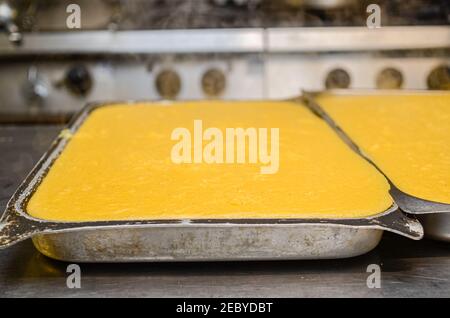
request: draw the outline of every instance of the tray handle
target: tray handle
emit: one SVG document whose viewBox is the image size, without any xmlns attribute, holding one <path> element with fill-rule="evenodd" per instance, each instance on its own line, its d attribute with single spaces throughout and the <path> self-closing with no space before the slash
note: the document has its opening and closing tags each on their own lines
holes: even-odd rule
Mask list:
<svg viewBox="0 0 450 318">
<path fill-rule="evenodd" d="M 45 226 L 40 223 L 23 217 L 12 209 L 11 207 L 8 207 L 0 220 L 0 249 L 3 249 L 28 238 L 32 236 L 45 230 Z"/>
<path fill-rule="evenodd" d="M 407 215 L 400 210 L 398 208 L 395 212 L 389 213 L 371 221 L 380 226 L 385 230 L 415 240 L 419 240 L 423 238 L 424 234 L 424 230 L 422 225 L 415 217 Z"/>
</svg>

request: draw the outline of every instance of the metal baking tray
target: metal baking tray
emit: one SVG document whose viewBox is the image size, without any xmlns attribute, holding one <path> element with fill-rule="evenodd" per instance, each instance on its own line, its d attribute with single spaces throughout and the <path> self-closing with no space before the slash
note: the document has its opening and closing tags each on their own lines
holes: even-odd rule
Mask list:
<svg viewBox="0 0 450 318">
<path fill-rule="evenodd" d="M 396 205 L 374 217 L 355 219 L 224 219 L 178 220 L 118 221 L 86 222 L 55 222 L 36 219 L 27 214 L 26 207 L 28 201 L 69 141 L 68 136 L 75 133 L 80 126 L 93 110 L 109 104 L 90 104 L 83 109 L 53 143 L 12 197 L 0 222 L 0 248 L 4 248 L 31 237 L 36 248 L 45 255 L 55 259 L 74 262 L 134 262 L 157 261 L 211 261 L 244 260 L 307 259 L 327 259 L 351 257 L 366 253 L 377 246 L 384 230 L 396 233 L 417 240 L 423 237 L 423 228 L 417 220 L 401 212 Z"/>
<path fill-rule="evenodd" d="M 390 193 L 394 200 L 401 210 L 409 214 L 413 214 L 418 215 L 419 220 L 422 221 L 425 229 L 425 235 L 431 238 L 450 242 L 450 204 L 435 202 L 419 198 L 406 193 L 397 188 L 387 175 L 374 163 L 331 117 L 322 108 L 314 98 L 321 94 L 344 95 L 379 95 L 420 94 L 428 95 L 439 94 L 450 94 L 446 91 L 433 91 L 407 90 L 377 90 L 359 89 L 355 90 L 339 89 L 320 92 L 303 92 L 302 99 L 311 110 L 326 121 L 352 149 L 376 167 L 388 180 L 391 186 Z"/>
</svg>

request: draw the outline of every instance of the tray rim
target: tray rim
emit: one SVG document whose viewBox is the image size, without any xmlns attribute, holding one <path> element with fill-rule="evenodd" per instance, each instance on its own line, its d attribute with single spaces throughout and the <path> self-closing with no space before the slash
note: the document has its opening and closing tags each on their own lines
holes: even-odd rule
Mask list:
<svg viewBox="0 0 450 318">
<path fill-rule="evenodd" d="M 423 235 L 423 228 L 417 220 L 408 217 L 399 210 L 394 200 L 390 208 L 374 215 L 362 218 L 250 218 L 228 219 L 174 219 L 162 220 L 158 219 L 142 220 L 94 221 L 78 221 L 74 222 L 46 220 L 33 217 L 26 212 L 26 205 L 48 171 L 70 140 L 70 136 L 76 132 L 90 114 L 98 108 L 120 104 L 132 106 L 136 104 L 143 103 L 158 105 L 183 103 L 187 101 L 175 101 L 160 99 L 162 100 L 138 100 L 116 101 L 92 102 L 85 105 L 70 121 L 57 137 L 20 185 L 7 204 L 5 211 L 0 219 L 0 249 L 6 247 L 37 234 L 47 234 L 90 229 L 138 227 L 207 226 L 285 226 L 314 225 L 352 227 L 389 231 L 415 239 L 421 239 Z M 290 102 L 299 101 L 301 96 L 283 101 Z M 394 219 L 393 224 L 389 224 L 389 219 Z M 243 102 L 247 100 L 234 100 Z M 209 101 L 203 99 L 202 102 Z M 250 100 L 254 102 L 258 100 Z"/>
</svg>

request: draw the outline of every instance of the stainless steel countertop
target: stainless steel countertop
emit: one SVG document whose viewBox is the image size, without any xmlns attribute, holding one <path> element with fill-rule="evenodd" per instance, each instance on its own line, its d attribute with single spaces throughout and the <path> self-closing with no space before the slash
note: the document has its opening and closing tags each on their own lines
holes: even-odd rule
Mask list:
<svg viewBox="0 0 450 318">
<path fill-rule="evenodd" d="M 70 289 L 66 287 L 66 263 L 50 260 L 36 251 L 29 240 L 0 252 L 0 297 L 50 296 L 67 297 L 113 296 L 178 297 L 318 297 L 323 296 L 334 297 L 450 297 L 450 245 L 429 240 L 413 241 L 391 234 L 385 234 L 381 243 L 374 251 L 356 258 L 340 260 L 268 262 L 188 263 L 106 264 L 81 264 L 81 289 Z M 0 207 L 2 211 L 15 189 L 60 130 L 59 126 L 0 126 Z M 379 264 L 382 269 L 381 289 L 369 289 L 366 284 L 367 276 L 366 269 L 369 264 Z"/>
</svg>

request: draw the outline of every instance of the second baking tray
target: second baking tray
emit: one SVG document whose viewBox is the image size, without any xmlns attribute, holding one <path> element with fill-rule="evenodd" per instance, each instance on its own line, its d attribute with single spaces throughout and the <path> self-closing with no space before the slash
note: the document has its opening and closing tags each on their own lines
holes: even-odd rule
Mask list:
<svg viewBox="0 0 450 318">
<path fill-rule="evenodd" d="M 26 213 L 26 204 L 68 142 L 68 136 L 75 133 L 78 128 L 94 109 L 103 105 L 97 104 L 88 106 L 71 122 L 66 130 L 60 135 L 19 188 L 10 201 L 0 223 L 0 248 L 4 248 L 20 241 L 31 237 L 37 249 L 49 257 L 60 260 L 75 262 L 127 262 L 150 261 L 199 261 L 244 260 L 307 259 L 326 259 L 352 257 L 368 252 L 379 243 L 384 229 L 413 239 L 422 239 L 423 229 L 419 222 L 399 211 L 396 205 L 374 217 L 355 219 L 230 219 L 133 221 L 83 222 L 74 223 L 45 221 L 33 218 Z"/>
<path fill-rule="evenodd" d="M 341 127 L 327 114 L 316 100 L 316 96 L 321 94 L 344 95 L 356 96 L 361 95 L 396 95 L 419 94 L 430 95 L 448 93 L 437 91 L 399 90 L 375 90 L 361 89 L 355 90 L 339 89 L 322 92 L 303 92 L 302 99 L 309 108 L 320 117 L 324 119 L 349 146 L 357 153 L 373 164 L 382 173 L 383 173 L 390 183 L 391 187 L 390 193 L 394 200 L 401 210 L 407 213 L 416 215 L 423 224 L 425 228 L 425 233 L 428 237 L 439 240 L 450 242 L 450 204 L 435 202 L 419 198 L 406 193 L 400 190 L 377 166 L 353 141 Z"/>
</svg>

